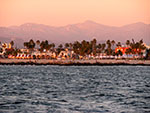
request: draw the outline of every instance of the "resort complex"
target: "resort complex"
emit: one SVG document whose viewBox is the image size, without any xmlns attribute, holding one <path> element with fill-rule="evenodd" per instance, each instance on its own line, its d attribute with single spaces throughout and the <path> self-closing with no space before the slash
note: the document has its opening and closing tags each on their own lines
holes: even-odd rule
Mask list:
<svg viewBox="0 0 150 113">
<path fill-rule="evenodd" d="M 0 42 L 0 58 L 19 59 L 52 59 L 63 60 L 70 59 L 68 60 L 77 59 L 84 59 L 88 60 L 93 59 L 150 59 L 150 46 L 147 45 L 141 40 L 138 42 L 127 40 L 125 44 L 124 45 L 119 42 L 116 43 L 114 40 L 108 40 L 104 43 L 98 43 L 96 39 L 94 39 L 90 41 L 86 41 L 84 40 L 80 42 L 78 41 L 73 42 L 75 43 L 69 43 L 61 44 L 56 47 L 54 43 L 49 43 L 47 40 L 39 42 L 41 41 L 37 40 L 35 43 L 32 39 L 28 42 L 24 42 L 24 48 L 16 48 L 14 47 L 14 43 L 12 40 L 10 43 L 6 43 Z"/>
</svg>

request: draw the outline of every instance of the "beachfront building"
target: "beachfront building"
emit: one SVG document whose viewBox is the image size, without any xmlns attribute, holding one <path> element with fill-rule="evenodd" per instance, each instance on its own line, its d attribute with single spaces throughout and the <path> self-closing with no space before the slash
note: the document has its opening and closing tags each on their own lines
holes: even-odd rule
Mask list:
<svg viewBox="0 0 150 113">
<path fill-rule="evenodd" d="M 32 56 L 36 56 L 35 57 L 40 59 L 40 58 L 44 59 L 42 58 L 51 59 L 55 59 L 56 57 L 56 53 L 52 51 L 47 51 L 43 52 L 37 51 L 35 52 L 34 53 L 33 51 Z"/>
<path fill-rule="evenodd" d="M 117 55 L 118 56 L 121 58 L 141 58 L 145 57 L 145 55 L 146 49 L 142 49 L 147 46 L 143 45 L 142 44 L 143 47 L 142 48 L 138 48 L 134 47 L 135 48 L 127 47 L 117 47 L 115 50 L 115 52 Z"/>
<path fill-rule="evenodd" d="M 27 54 L 16 54 L 18 55 L 14 58 L 21 59 L 31 59 L 33 57 L 31 55 Z M 9 58 L 13 58 L 13 56 L 11 57 L 10 55 Z"/>
<path fill-rule="evenodd" d="M 121 54 L 126 54 L 126 50 L 130 47 L 119 47 L 115 48 L 115 53 L 119 52 L 120 51 L 123 53 Z"/>
<path fill-rule="evenodd" d="M 148 45 L 144 43 L 143 45 L 147 48 L 145 49 L 150 49 L 150 44 L 148 47 Z"/>
<path fill-rule="evenodd" d="M 25 54 L 29 53 L 29 49 L 20 49 L 21 52 Z"/>
<path fill-rule="evenodd" d="M 0 47 L 0 55 L 3 56 L 6 52 L 6 50 L 10 50 L 12 47 L 10 43 L 2 43 L 2 45 Z"/>
<path fill-rule="evenodd" d="M 150 46 L 149 46 L 144 43 L 144 45 L 146 48 L 144 52 L 143 53 L 144 58 L 146 59 L 150 59 Z"/>
<path fill-rule="evenodd" d="M 31 58 L 36 59 L 56 59 L 56 52 L 54 51 L 49 51 L 51 50 L 41 52 L 37 49 L 33 49 L 31 52 L 29 49 L 21 49 L 21 53 L 18 53 L 16 57 L 18 59 L 33 59 Z"/>
<path fill-rule="evenodd" d="M 64 49 L 66 50 L 61 51 L 58 56 L 57 59 L 69 59 L 73 57 L 74 51 L 68 49 Z"/>
<path fill-rule="evenodd" d="M 3 43 L 2 46 L 4 49 L 8 49 L 12 48 L 11 44 L 9 43 Z"/>
</svg>

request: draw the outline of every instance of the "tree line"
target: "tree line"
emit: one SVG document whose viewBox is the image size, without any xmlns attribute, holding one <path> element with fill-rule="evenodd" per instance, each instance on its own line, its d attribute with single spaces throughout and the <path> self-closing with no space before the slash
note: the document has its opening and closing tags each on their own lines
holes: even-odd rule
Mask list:
<svg viewBox="0 0 150 113">
<path fill-rule="evenodd" d="M 108 40 L 104 43 L 98 43 L 96 39 L 94 39 L 90 41 L 83 40 L 81 41 L 76 41 L 72 43 L 59 44 L 57 48 L 54 43 L 49 43 L 48 40 L 41 41 L 39 40 L 35 41 L 32 39 L 31 39 L 27 42 L 25 42 L 23 43 L 25 48 L 30 50 L 28 51 L 32 52 L 35 48 L 37 49 L 41 52 L 47 52 L 48 50 L 53 51 L 55 51 L 58 55 L 60 52 L 61 51 L 66 49 L 73 50 L 76 54 L 84 56 L 91 54 L 96 55 L 98 53 L 105 53 L 107 55 L 122 55 L 122 52 L 120 50 L 117 52 L 115 52 L 115 48 L 118 47 L 118 48 L 123 46 L 122 45 L 121 42 L 117 42 L 113 40 Z M 126 40 L 126 47 L 128 47 L 128 48 L 125 53 L 128 55 L 129 54 L 136 54 L 143 55 L 142 50 L 146 49 L 146 48 L 143 43 L 143 40 L 136 42 L 132 39 L 132 41 L 128 40 Z M 12 40 L 10 43 L 12 47 L 12 53 L 9 49 L 9 52 L 6 54 L 10 54 L 11 53 L 17 55 L 15 54 L 22 52 L 18 49 L 13 47 L 14 46 L 14 42 Z M 2 46 L 5 48 L 6 46 L 4 43 Z M 0 44 L 1 45 L 1 41 Z M 0 50 L 1 52 L 1 48 Z"/>
<path fill-rule="evenodd" d="M 55 51 L 59 54 L 60 51 L 67 49 L 73 50 L 75 53 L 83 56 L 91 54 L 96 55 L 98 53 L 106 53 L 106 55 L 122 55 L 122 52 L 120 51 L 119 50 L 116 54 L 115 49 L 117 47 L 122 47 L 122 46 L 121 42 L 117 42 L 113 40 L 108 40 L 104 43 L 98 43 L 96 39 L 94 39 L 90 41 L 83 40 L 81 41 L 76 41 L 72 43 L 59 44 L 57 48 L 54 47 L 56 47 L 54 43 L 49 43 L 47 40 L 43 41 L 37 40 L 35 43 L 32 39 L 28 42 L 24 42 L 24 47 L 30 50 L 31 51 L 35 49 L 33 48 L 37 48 L 40 52 L 51 50 L 52 51 L 57 50 Z M 132 41 L 128 40 L 126 40 L 126 47 L 128 47 L 127 51 L 126 49 L 126 54 L 136 54 L 143 55 L 142 50 L 146 49 L 146 48 L 143 43 L 143 40 L 136 42 L 132 39 Z"/>
</svg>

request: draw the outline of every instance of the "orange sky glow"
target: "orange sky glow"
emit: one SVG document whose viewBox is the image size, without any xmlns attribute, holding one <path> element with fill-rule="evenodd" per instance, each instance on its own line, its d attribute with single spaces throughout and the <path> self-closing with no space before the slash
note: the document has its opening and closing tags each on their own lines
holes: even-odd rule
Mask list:
<svg viewBox="0 0 150 113">
<path fill-rule="evenodd" d="M 64 26 L 70 24 L 79 23 L 83 22 L 87 20 L 91 20 L 102 24 L 114 26 L 121 26 L 127 24 L 138 22 L 143 22 L 149 24 L 150 24 L 150 0 L 0 0 L 0 26 L 4 26 L 19 25 L 26 23 L 36 23 L 49 25 L 54 26 Z"/>
</svg>

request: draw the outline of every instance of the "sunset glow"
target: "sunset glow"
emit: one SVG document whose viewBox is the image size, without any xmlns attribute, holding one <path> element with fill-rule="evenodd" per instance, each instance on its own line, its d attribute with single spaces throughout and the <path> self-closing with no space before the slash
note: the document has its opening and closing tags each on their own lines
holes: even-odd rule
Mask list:
<svg viewBox="0 0 150 113">
<path fill-rule="evenodd" d="M 86 20 L 90 20 L 103 24 L 116 26 L 120 26 L 136 22 L 143 22 L 149 24 L 150 24 L 150 0 L 0 0 L 0 26 L 4 26 L 19 25 L 30 22 L 33 23 L 37 23 L 50 25 L 55 26 L 63 26 L 69 24 L 79 23 L 84 21 Z"/>
</svg>

